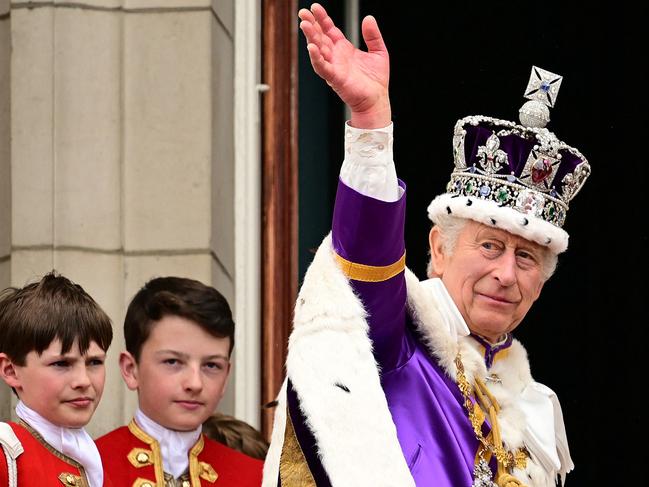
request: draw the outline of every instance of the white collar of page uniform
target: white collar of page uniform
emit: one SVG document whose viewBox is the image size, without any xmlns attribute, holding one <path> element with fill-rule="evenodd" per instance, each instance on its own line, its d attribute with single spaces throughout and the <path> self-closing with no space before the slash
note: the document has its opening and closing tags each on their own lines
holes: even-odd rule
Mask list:
<svg viewBox="0 0 649 487">
<path fill-rule="evenodd" d="M 160 447 L 163 461 L 163 470 L 177 478 L 184 474 L 188 470 L 189 464 L 189 451 L 196 443 L 200 438 L 202 427 L 198 426 L 195 430 L 184 432 L 171 430 L 162 426 L 148 417 L 138 408 L 135 413 L 135 421 L 142 430 L 157 441 Z"/>
<path fill-rule="evenodd" d="M 102 462 L 97 448 L 93 440 L 84 428 L 67 428 L 55 425 L 44 418 L 38 413 L 19 401 L 15 410 L 17 416 L 38 432 L 41 436 L 50 446 L 81 464 L 85 471 L 90 487 L 102 487 L 104 479 Z"/>
</svg>

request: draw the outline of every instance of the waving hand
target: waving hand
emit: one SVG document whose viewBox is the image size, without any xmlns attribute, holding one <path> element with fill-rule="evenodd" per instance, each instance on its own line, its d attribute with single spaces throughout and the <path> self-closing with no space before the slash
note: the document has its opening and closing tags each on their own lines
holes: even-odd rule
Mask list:
<svg viewBox="0 0 649 487">
<path fill-rule="evenodd" d="M 351 109 L 351 125 L 361 128 L 377 128 L 389 125 L 391 121 L 391 111 L 388 93 L 389 75 L 389 56 L 376 21 L 372 16 L 364 17 L 362 24 L 362 35 L 368 50 L 363 51 L 354 47 L 335 24 L 321 5 L 314 3 L 310 10 L 302 9 L 297 13 L 301 20 L 300 27 L 307 40 L 307 48 L 314 71 L 327 82 L 338 95 Z"/>
</svg>

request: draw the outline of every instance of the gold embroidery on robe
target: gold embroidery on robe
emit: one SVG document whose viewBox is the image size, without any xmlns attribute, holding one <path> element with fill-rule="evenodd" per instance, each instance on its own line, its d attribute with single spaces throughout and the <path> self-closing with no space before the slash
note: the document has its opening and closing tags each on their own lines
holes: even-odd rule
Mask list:
<svg viewBox="0 0 649 487">
<path fill-rule="evenodd" d="M 307 463 L 300 445 L 295 434 L 289 412 L 287 407 L 285 436 L 280 459 L 280 477 L 282 487 L 316 487 L 315 481 Z"/>
</svg>

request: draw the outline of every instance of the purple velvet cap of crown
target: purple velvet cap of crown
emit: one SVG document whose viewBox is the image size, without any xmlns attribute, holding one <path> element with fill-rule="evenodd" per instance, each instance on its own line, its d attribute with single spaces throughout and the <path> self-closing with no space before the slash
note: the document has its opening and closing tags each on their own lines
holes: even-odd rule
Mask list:
<svg viewBox="0 0 649 487">
<path fill-rule="evenodd" d="M 527 162 L 534 147 L 538 142 L 535 137 L 512 134 L 500 136 L 500 147 L 507 155 L 507 163 L 497 173 L 507 176 L 512 174 L 520 180 Z M 557 169 L 553 174 L 544 167 L 532 173 L 529 178 L 535 177 L 535 181 L 542 181 L 549 189 L 554 188 L 559 194 L 563 185 L 562 181 L 567 174 L 574 172 L 578 165 L 582 163 L 585 159 L 564 149 L 557 151 L 561 156 Z M 475 126 L 465 126 L 466 133 L 464 146 L 466 166 L 479 166 L 479 160 L 477 155 L 479 147 L 484 146 L 490 136 L 494 134 L 493 129 L 481 125 Z"/>
</svg>

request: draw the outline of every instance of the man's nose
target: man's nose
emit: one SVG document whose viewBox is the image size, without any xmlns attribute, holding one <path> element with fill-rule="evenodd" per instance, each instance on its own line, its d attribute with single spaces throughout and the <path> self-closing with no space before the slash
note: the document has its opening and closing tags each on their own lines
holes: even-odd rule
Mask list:
<svg viewBox="0 0 649 487">
<path fill-rule="evenodd" d="M 201 373 L 200 366 L 187 366 L 185 373 L 183 387 L 186 391 L 198 392 L 202 390 L 202 386 L 203 382 Z"/>
<path fill-rule="evenodd" d="M 517 277 L 516 270 L 517 272 L 516 254 L 512 251 L 505 251 L 496 262 L 496 266 L 494 270 L 494 275 L 501 285 L 507 287 L 511 286 L 516 283 Z"/>
<path fill-rule="evenodd" d="M 89 374 L 85 364 L 80 364 L 75 367 L 74 376 L 72 387 L 76 389 L 84 389 L 89 387 L 91 383 Z"/>
</svg>

